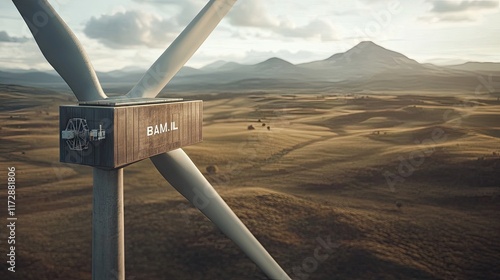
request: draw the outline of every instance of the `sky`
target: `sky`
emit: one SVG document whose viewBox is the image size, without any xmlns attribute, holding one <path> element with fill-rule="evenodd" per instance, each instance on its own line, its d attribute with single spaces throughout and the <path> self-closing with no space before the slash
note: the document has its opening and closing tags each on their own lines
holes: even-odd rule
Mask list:
<svg viewBox="0 0 500 280">
<path fill-rule="evenodd" d="M 271 57 L 279 57 L 295 64 L 325 59 L 334 54 L 346 51 L 362 41 L 369 40 L 384 47 L 401 53 L 422 63 L 457 64 L 469 61 L 500 62 L 500 0 L 448 0 L 307 0 L 239 0 L 228 14 L 186 65 L 197 68 L 219 60 L 251 64 L 260 62 Z M 97 71 L 109 71 L 127 68 L 148 68 L 207 2 L 207 0 L 91 0 L 85 1 L 49 0 L 51 4 L 78 37 Z M 0 69 L 27 69 L 48 70 L 52 67 L 44 59 L 27 27 L 11 1 L 0 1 Z"/>
</svg>

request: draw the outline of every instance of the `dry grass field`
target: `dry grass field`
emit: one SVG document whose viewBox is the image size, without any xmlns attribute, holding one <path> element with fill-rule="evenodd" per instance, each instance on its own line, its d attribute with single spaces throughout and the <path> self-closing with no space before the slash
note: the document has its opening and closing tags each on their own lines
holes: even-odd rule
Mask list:
<svg viewBox="0 0 500 280">
<path fill-rule="evenodd" d="M 204 102 L 204 142 L 184 149 L 236 213 L 293 279 L 500 279 L 500 155 L 500 102 L 489 96 L 430 92 L 352 94 L 283 92 L 278 91 L 198 95 Z M 92 170 L 88 167 L 58 163 L 58 106 L 75 102 L 71 95 L 45 90 L 13 86 L 0 86 L 0 150 L 1 180 L 6 182 L 7 166 L 15 166 L 17 183 L 16 274 L 8 272 L 5 256 L 7 233 L 4 225 L 0 227 L 1 266 L 0 279 L 91 279 L 91 238 Z M 207 219 L 166 183 L 148 159 L 125 168 L 125 238 L 127 279 L 266 279 L 259 269 Z M 6 223 L 6 187 L 0 193 L 2 223 Z M 216 165 L 216 172 L 208 173 L 205 168 Z"/>
</svg>

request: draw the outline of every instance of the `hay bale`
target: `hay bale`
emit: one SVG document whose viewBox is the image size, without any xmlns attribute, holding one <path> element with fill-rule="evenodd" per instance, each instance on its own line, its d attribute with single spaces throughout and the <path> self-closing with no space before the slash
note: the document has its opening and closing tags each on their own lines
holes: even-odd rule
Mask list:
<svg viewBox="0 0 500 280">
<path fill-rule="evenodd" d="M 212 174 L 216 174 L 218 171 L 218 167 L 215 165 L 210 165 L 206 167 L 206 169 L 207 173 Z"/>
<path fill-rule="evenodd" d="M 401 201 L 396 201 L 396 206 L 398 209 L 399 211 L 403 205 Z"/>
</svg>

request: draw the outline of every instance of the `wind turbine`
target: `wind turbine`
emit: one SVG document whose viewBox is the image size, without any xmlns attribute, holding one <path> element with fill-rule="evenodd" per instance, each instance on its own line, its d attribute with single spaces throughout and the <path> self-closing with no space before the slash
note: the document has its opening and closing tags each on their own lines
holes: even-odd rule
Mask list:
<svg viewBox="0 0 500 280">
<path fill-rule="evenodd" d="M 195 52 L 237 0 L 211 0 L 156 61 L 137 84 L 120 100 L 112 100 L 104 93 L 93 68 L 79 41 L 52 7 L 47 0 L 12 0 L 28 26 L 45 58 L 63 78 L 76 96 L 80 104 L 100 105 L 108 102 L 114 104 L 138 98 L 154 98 Z M 205 178 L 182 149 L 178 148 L 149 157 L 166 180 L 205 215 L 227 236 L 235 242 L 258 267 L 271 279 L 291 279 L 244 225 Z M 113 168 L 93 167 L 93 220 L 92 269 L 93 279 L 125 279 L 124 257 L 123 202 L 123 167 Z M 95 132 L 96 139 L 104 139 L 108 134 L 101 128 L 97 131 L 89 131 L 86 123 L 81 119 L 74 119 L 79 123 L 77 132 L 74 128 L 62 131 L 61 142 L 79 137 L 87 138 Z M 112 107 L 113 112 L 118 111 L 117 107 Z"/>
</svg>

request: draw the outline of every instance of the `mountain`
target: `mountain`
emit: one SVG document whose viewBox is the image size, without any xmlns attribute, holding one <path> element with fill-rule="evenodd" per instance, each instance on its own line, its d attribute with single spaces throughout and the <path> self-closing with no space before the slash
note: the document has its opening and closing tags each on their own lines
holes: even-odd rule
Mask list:
<svg viewBox="0 0 500 280">
<path fill-rule="evenodd" d="M 184 66 L 168 85 L 170 89 L 190 90 L 195 89 L 232 89 L 308 88 L 334 88 L 344 90 L 473 90 L 478 87 L 477 71 L 494 71 L 495 75 L 500 76 L 500 63 L 486 63 L 470 62 L 463 64 L 443 67 L 428 63 L 422 64 L 400 53 L 385 48 L 370 41 L 363 41 L 347 51 L 334 54 L 323 60 L 314 61 L 295 65 L 278 57 L 273 57 L 259 63 L 250 65 L 224 61 L 220 60 L 209 64 L 199 69 Z M 19 71 L 15 72 L 11 71 L 0 71 L 0 83 L 8 83 L 33 85 L 64 84 L 63 80 L 55 74 L 48 72 Z M 103 86 L 127 88 L 136 83 L 144 74 L 145 70 L 132 67 L 109 72 L 98 72 L 97 74 Z"/>
<path fill-rule="evenodd" d="M 378 72 L 384 69 L 411 69 L 420 68 L 420 64 L 416 61 L 411 59 L 400 53 L 386 49 L 370 41 L 365 41 L 360 43 L 351 49 L 344 53 L 331 56 L 330 58 L 326 59 L 327 62 L 340 65 L 346 67 L 353 67 L 350 65 L 360 66 L 364 69 L 370 69 L 371 72 Z"/>
<path fill-rule="evenodd" d="M 216 71 L 231 71 L 237 69 L 238 69 L 245 66 L 245 65 L 234 62 L 228 62 L 224 64 L 223 65 L 216 69 Z"/>
<path fill-rule="evenodd" d="M 246 68 L 246 72 L 249 74 L 258 75 L 264 75 L 268 76 L 270 75 L 275 76 L 292 75 L 296 73 L 297 67 L 293 64 L 280 58 L 272 57 L 262 62 L 252 65 L 251 65 Z"/>
<path fill-rule="evenodd" d="M 213 63 L 207 65 L 201 68 L 205 73 L 216 72 L 235 71 L 239 72 L 260 71 L 275 71 L 295 67 L 293 64 L 280 58 L 272 57 L 262 62 L 255 64 L 251 65 L 247 65 L 241 64 L 235 62 L 217 61 Z"/>
<path fill-rule="evenodd" d="M 381 73 L 395 71 L 405 71 L 410 70 L 417 71 L 421 71 L 426 68 L 416 61 L 409 58 L 404 55 L 384 48 L 370 41 L 364 41 L 345 52 L 335 54 L 324 60 L 311 62 L 298 65 L 298 66 L 315 71 L 321 76 L 327 75 L 330 80 L 336 81 L 358 79 L 368 78 Z"/>
<path fill-rule="evenodd" d="M 289 67 L 293 67 L 295 66 L 291 63 L 280 58 L 274 57 L 272 57 L 260 63 L 255 64 L 256 67 L 259 68 L 266 69 L 270 69 L 274 68 L 279 69 Z"/>
<path fill-rule="evenodd" d="M 177 74 L 177 76 L 187 76 L 196 75 L 201 73 L 203 72 L 199 69 L 187 66 L 183 66 L 179 71 Z M 145 71 L 141 72 L 144 73 L 144 72 Z"/>
<path fill-rule="evenodd" d="M 500 72 L 500 63 L 486 62 L 467 62 L 462 64 L 456 65 L 447 66 L 448 68 L 462 70 L 470 71 L 483 72 Z"/>
<path fill-rule="evenodd" d="M 4 71 L 0 71 L 0 83 L 5 84 L 25 84 L 29 85 L 44 84 L 60 83 L 64 83 L 63 79 L 58 75 L 51 74 L 49 73 L 30 70 L 26 70 L 28 71 L 8 72 Z"/>
<path fill-rule="evenodd" d="M 200 68 L 200 70 L 208 71 L 215 70 L 219 68 L 229 62 L 222 60 L 217 60 L 217 61 L 210 63 Z"/>
<path fill-rule="evenodd" d="M 225 63 L 221 62 L 217 62 L 211 65 L 208 65 L 202 68 L 199 73 L 190 77 L 186 76 L 180 76 L 173 79 L 172 84 L 192 84 L 192 78 L 196 78 L 196 83 L 211 84 L 219 84 L 232 83 L 245 80 L 266 79 L 288 79 L 300 75 L 300 69 L 291 63 L 280 58 L 274 57 L 259 63 L 250 65 L 233 62 L 229 62 Z"/>
</svg>

